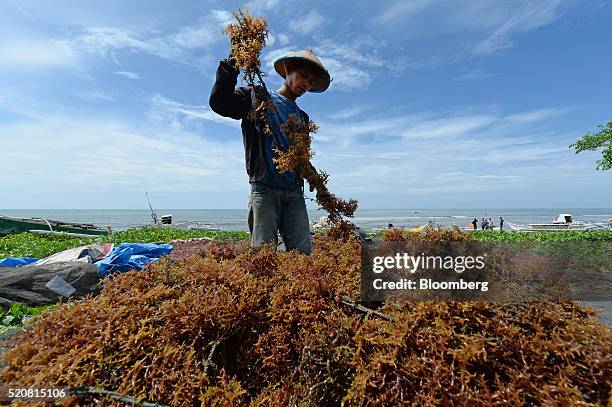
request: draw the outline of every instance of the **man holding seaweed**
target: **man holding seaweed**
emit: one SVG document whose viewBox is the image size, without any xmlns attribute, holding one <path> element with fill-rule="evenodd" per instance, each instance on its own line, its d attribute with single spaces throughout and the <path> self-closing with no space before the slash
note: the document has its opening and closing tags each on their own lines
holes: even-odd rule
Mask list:
<svg viewBox="0 0 612 407">
<path fill-rule="evenodd" d="M 288 250 L 295 249 L 309 255 L 312 248 L 309 223 L 304 197 L 303 180 L 293 171 L 279 172 L 274 163 L 278 151 L 287 151 L 290 141 L 281 127 L 290 116 L 294 116 L 306 123 L 310 121 L 308 115 L 298 107 L 295 101 L 307 92 L 321 93 L 329 87 L 331 79 L 329 74 L 315 54 L 310 49 L 288 53 L 274 62 L 274 69 L 286 80 L 279 89 L 268 94 L 269 101 L 274 104 L 274 108 L 265 108 L 269 130 L 255 112 L 260 102 L 253 87 L 236 87 L 239 71 L 232 56 L 220 62 L 216 75 L 216 81 L 211 92 L 209 103 L 213 111 L 223 116 L 243 121 L 241 125 L 245 152 L 246 167 L 251 189 L 249 204 L 248 220 L 252 246 L 270 243 L 277 244 L 279 231 Z"/>
</svg>

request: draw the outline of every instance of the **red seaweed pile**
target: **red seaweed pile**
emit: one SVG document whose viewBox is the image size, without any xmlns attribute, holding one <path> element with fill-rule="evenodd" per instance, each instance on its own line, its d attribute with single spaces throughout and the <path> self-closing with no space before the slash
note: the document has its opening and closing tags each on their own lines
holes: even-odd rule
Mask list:
<svg viewBox="0 0 612 407">
<path fill-rule="evenodd" d="M 197 254 L 178 260 L 163 259 L 140 272 L 123 273 L 107 280 L 100 296 L 80 301 L 71 301 L 43 315 L 30 332 L 24 334 L 6 356 L 7 367 L 0 373 L 0 382 L 9 387 L 89 387 L 164 405 L 181 406 L 199 405 L 210 406 L 427 405 L 605 405 L 609 400 L 612 371 L 612 334 L 597 321 L 595 312 L 572 303 L 407 302 L 389 302 L 382 304 L 359 304 L 360 244 L 352 237 L 342 241 L 321 235 L 315 239 L 311 257 L 294 252 L 277 252 L 271 247 L 252 248 L 227 242 L 204 242 Z M 85 405 L 102 402 L 106 405 L 126 405 L 107 396 L 90 394 L 68 399 L 64 405 Z"/>
</svg>

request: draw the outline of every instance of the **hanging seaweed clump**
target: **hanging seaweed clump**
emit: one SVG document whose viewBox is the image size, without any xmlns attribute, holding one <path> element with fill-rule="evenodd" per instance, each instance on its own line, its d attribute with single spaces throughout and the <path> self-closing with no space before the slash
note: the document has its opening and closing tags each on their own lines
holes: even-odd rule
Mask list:
<svg viewBox="0 0 612 407">
<path fill-rule="evenodd" d="M 261 69 L 260 55 L 262 50 L 265 46 L 268 35 L 268 24 L 264 18 L 251 15 L 245 6 L 245 10 L 239 10 L 233 14 L 236 21 L 227 25 L 223 30 L 229 37 L 231 41 L 230 62 L 237 68 L 243 71 L 243 80 L 256 91 L 256 102 L 253 106 L 249 117 L 263 124 L 263 129 L 266 134 L 270 134 L 271 130 L 267 116 L 267 109 L 275 110 L 275 106 L 271 101 L 263 77 L 267 75 Z"/>
<path fill-rule="evenodd" d="M 273 160 L 281 174 L 287 171 L 294 171 L 317 189 L 317 201 L 321 208 L 329 214 L 328 219 L 335 226 L 341 228 L 347 228 L 343 217 L 352 217 L 357 207 L 357 201 L 352 199 L 348 201 L 338 198 L 328 190 L 326 185 L 330 176 L 324 172 L 318 173 L 310 163 L 310 160 L 314 154 L 311 149 L 312 133 L 318 132 L 318 126 L 312 121 L 305 123 L 292 115 L 281 127 L 291 142 L 290 146 L 287 151 L 276 149 L 277 157 Z"/>
<path fill-rule="evenodd" d="M 343 218 L 353 216 L 357 208 L 357 201 L 353 199 L 347 201 L 337 197 L 328 190 L 327 183 L 329 176 L 324 171 L 319 172 L 309 163 L 314 154 L 311 150 L 311 134 L 318 132 L 318 126 L 312 121 L 305 123 L 291 115 L 288 120 L 281 127 L 292 143 L 287 151 L 275 149 L 277 156 L 274 161 L 279 173 L 294 171 L 316 189 L 316 200 L 320 207 L 328 213 L 328 220 L 334 227 L 331 233 L 344 238 L 351 234 L 354 226 Z M 277 114 L 275 106 L 270 100 L 270 96 L 263 79 L 265 74 L 261 69 L 260 54 L 266 43 L 268 28 L 266 20 L 261 17 L 255 17 L 249 14 L 246 8 L 233 14 L 236 21 L 226 27 L 224 31 L 231 39 L 231 51 L 230 58 L 236 67 L 243 71 L 245 82 L 255 89 L 257 102 L 251 112 L 252 118 L 262 123 L 264 131 L 268 135 L 271 131 L 267 115 L 268 109 Z"/>
<path fill-rule="evenodd" d="M 255 17 L 249 14 L 247 9 L 243 10 L 239 10 L 233 14 L 237 22 L 228 25 L 224 28 L 224 32 L 231 38 L 231 48 L 230 57 L 235 67 L 241 69 L 244 75 L 244 79 L 248 84 L 254 86 L 256 83 L 264 87 L 263 78 L 266 74 L 260 70 L 260 55 L 268 36 L 268 28 L 267 21 L 261 17 Z"/>
</svg>

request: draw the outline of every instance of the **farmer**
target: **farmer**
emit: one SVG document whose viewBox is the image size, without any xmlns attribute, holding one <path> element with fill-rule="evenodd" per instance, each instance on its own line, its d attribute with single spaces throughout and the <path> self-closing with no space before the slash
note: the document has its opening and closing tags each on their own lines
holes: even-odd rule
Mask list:
<svg viewBox="0 0 612 407">
<path fill-rule="evenodd" d="M 270 99 L 276 106 L 277 114 L 268 108 L 267 115 L 272 134 L 264 134 L 263 124 L 249 114 L 255 101 L 253 87 L 236 87 L 239 71 L 231 57 L 220 62 L 216 75 L 216 81 L 212 89 L 209 101 L 212 110 L 221 115 L 242 121 L 241 125 L 245 152 L 246 167 L 251 187 L 248 214 L 248 221 L 252 246 L 269 243 L 278 244 L 278 232 L 280 232 L 287 250 L 296 249 L 305 254 L 310 254 L 312 248 L 309 223 L 304 197 L 304 181 L 294 172 L 279 173 L 273 161 L 276 156 L 275 148 L 287 151 L 290 141 L 281 129 L 281 124 L 287 121 L 289 115 L 294 115 L 305 123 L 309 121 L 308 115 L 297 106 L 296 99 L 308 92 L 321 93 L 329 87 L 331 79 L 329 74 L 315 54 L 308 50 L 287 53 L 274 62 L 274 69 L 286 80 L 279 89 L 270 92 Z M 311 184 L 310 189 L 315 190 Z"/>
</svg>

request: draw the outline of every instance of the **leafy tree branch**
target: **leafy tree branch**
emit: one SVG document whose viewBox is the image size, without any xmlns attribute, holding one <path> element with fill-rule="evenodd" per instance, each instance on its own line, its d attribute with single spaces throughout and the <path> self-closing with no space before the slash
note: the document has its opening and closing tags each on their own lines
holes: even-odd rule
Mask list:
<svg viewBox="0 0 612 407">
<path fill-rule="evenodd" d="M 608 170 L 612 168 L 612 122 L 608 122 L 607 126 L 601 125 L 598 126 L 600 130 L 594 134 L 588 133 L 584 135 L 581 139 L 569 146 L 571 148 L 575 148 L 575 153 L 577 154 L 583 151 L 594 151 L 600 148 L 603 148 L 602 154 L 602 158 L 596 162 L 598 170 Z"/>
</svg>

